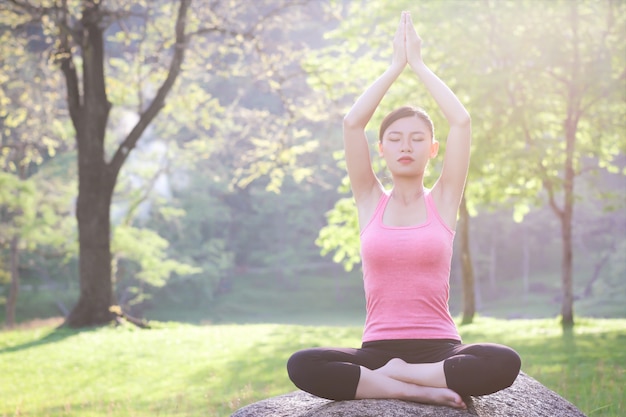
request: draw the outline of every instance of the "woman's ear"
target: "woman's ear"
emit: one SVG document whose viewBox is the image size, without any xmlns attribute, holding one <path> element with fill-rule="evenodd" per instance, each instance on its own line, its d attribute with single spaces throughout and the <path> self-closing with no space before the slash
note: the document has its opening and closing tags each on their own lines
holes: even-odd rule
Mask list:
<svg viewBox="0 0 626 417">
<path fill-rule="evenodd" d="M 383 157 L 383 146 L 382 141 L 379 141 L 378 144 L 379 152 L 379 156 Z"/>
<path fill-rule="evenodd" d="M 439 143 L 437 140 L 433 140 L 431 145 L 430 156 L 429 156 L 431 159 L 436 157 L 438 153 L 439 147 Z"/>
</svg>

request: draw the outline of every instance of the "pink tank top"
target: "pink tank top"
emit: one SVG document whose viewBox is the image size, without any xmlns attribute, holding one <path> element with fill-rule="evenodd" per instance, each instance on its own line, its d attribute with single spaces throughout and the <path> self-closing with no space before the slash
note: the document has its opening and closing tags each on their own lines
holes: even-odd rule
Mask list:
<svg viewBox="0 0 626 417">
<path fill-rule="evenodd" d="M 450 339 L 461 340 L 448 308 L 450 270 L 453 247 L 454 232 L 442 220 L 436 210 L 431 195 L 428 191 L 425 195 L 427 219 L 424 223 L 415 226 L 401 227 L 391 227 L 383 224 L 383 214 L 391 195 L 383 192 L 373 217 L 360 233 L 362 262 L 367 315 L 362 342 L 381 340 L 408 339 Z"/>
</svg>

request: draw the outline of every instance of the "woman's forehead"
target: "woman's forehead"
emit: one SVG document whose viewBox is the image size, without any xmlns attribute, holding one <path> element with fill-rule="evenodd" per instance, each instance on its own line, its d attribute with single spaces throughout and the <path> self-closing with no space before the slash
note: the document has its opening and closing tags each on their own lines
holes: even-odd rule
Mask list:
<svg viewBox="0 0 626 417">
<path fill-rule="evenodd" d="M 410 132 L 417 132 L 426 133 L 430 131 L 430 129 L 426 122 L 416 116 L 412 116 L 399 119 L 390 124 L 385 133 L 389 134 L 393 132 L 405 133 Z"/>
</svg>

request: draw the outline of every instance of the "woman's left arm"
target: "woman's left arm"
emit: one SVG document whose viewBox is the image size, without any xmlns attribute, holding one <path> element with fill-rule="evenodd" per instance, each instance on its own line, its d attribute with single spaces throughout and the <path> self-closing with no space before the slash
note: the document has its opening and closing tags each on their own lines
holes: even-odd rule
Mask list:
<svg viewBox="0 0 626 417">
<path fill-rule="evenodd" d="M 468 112 L 456 96 L 445 83 L 424 64 L 421 54 L 422 41 L 415 29 L 411 18 L 408 14 L 405 43 L 408 64 L 418 76 L 437 103 L 449 123 L 450 129 L 448 134 L 443 166 L 441 174 L 433 190 L 442 204 L 438 208 L 453 227 L 456 222 L 456 216 L 466 181 L 469 166 L 471 135 L 471 120 Z"/>
</svg>

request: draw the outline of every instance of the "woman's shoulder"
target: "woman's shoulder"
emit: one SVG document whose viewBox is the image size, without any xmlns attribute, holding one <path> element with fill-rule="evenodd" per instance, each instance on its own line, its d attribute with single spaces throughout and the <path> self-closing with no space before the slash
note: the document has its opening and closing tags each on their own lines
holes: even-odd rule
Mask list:
<svg viewBox="0 0 626 417">
<path fill-rule="evenodd" d="M 382 184 L 378 187 L 373 187 L 372 192 L 358 200 L 356 204 L 357 208 L 360 230 L 363 230 L 371 221 L 378 208 L 382 203 L 384 201 L 389 198 L 389 191 L 384 188 Z"/>
</svg>

